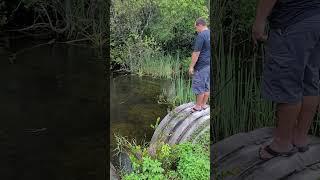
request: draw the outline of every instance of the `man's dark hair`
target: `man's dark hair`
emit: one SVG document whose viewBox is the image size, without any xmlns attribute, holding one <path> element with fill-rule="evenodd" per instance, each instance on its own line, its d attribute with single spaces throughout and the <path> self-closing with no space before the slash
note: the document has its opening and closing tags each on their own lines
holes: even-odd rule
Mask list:
<svg viewBox="0 0 320 180">
<path fill-rule="evenodd" d="M 203 18 L 198 18 L 196 21 L 196 26 L 201 25 L 206 26 L 207 24 L 205 19 Z"/>
</svg>

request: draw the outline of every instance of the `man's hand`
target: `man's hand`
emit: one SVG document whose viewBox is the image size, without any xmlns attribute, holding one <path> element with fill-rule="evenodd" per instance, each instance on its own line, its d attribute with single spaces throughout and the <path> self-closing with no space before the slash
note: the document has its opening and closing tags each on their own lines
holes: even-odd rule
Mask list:
<svg viewBox="0 0 320 180">
<path fill-rule="evenodd" d="M 265 30 L 266 22 L 267 18 L 270 14 L 277 1 L 278 0 L 259 0 L 259 1 L 256 12 L 256 16 L 255 21 L 252 28 L 252 37 L 255 47 L 257 46 L 258 41 L 263 42 L 265 42 L 267 39 L 267 35 L 265 34 Z"/>
<path fill-rule="evenodd" d="M 194 52 L 192 53 L 191 62 L 189 66 L 189 75 L 193 75 L 194 73 L 194 67 L 196 63 L 198 60 L 199 54 L 200 56 L 200 51 L 196 51 L 198 52 Z"/>
<path fill-rule="evenodd" d="M 252 32 L 252 38 L 255 46 L 257 46 L 258 42 L 265 42 L 267 39 L 267 34 L 266 36 L 265 31 L 266 21 L 262 20 L 256 20 L 254 24 L 253 23 Z"/>
<path fill-rule="evenodd" d="M 194 68 L 193 67 L 189 67 L 189 75 L 193 75 L 194 73 Z"/>
</svg>

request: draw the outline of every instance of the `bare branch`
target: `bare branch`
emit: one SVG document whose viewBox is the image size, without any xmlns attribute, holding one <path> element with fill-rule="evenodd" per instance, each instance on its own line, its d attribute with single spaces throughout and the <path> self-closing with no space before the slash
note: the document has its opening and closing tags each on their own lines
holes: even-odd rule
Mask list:
<svg viewBox="0 0 320 180">
<path fill-rule="evenodd" d="M 24 31 L 40 28 L 49 28 L 50 27 L 48 23 L 37 23 L 35 24 L 34 24 L 28 27 L 20 29 L 8 30 L 11 31 Z"/>
<path fill-rule="evenodd" d="M 59 33 L 63 33 L 64 32 L 69 28 L 70 24 L 68 21 L 66 25 L 64 28 L 59 29 L 55 27 L 52 25 L 52 21 L 49 15 L 49 14 L 46 9 L 43 5 L 41 5 L 42 9 L 44 12 L 49 22 L 49 24 L 52 30 Z"/>
</svg>

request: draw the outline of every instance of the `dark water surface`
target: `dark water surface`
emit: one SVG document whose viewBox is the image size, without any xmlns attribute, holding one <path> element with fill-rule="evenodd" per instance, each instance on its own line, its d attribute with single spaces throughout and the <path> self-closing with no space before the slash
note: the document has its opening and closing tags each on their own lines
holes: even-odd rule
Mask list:
<svg viewBox="0 0 320 180">
<path fill-rule="evenodd" d="M 130 141 L 133 137 L 139 144 L 150 141 L 154 131 L 149 125 L 154 124 L 159 116 L 162 119 L 167 113 L 167 106 L 165 105 L 158 104 L 158 97 L 161 93 L 163 89 L 167 89 L 171 86 L 170 81 L 157 79 L 146 77 L 140 77 L 129 75 L 111 77 L 110 82 L 110 94 L 111 102 L 110 100 L 111 116 L 111 152 L 116 146 L 114 135 L 115 133 L 119 135 L 128 137 Z M 117 165 L 117 158 L 113 155 L 113 163 Z"/>
<path fill-rule="evenodd" d="M 7 49 L 0 47 L 0 110 L 0 180 L 39 180 L 85 180 L 106 179 L 105 169 L 107 156 L 106 149 L 106 120 L 105 89 L 106 84 L 104 72 L 105 64 L 95 51 L 87 47 L 86 48 L 60 44 L 47 45 L 28 50 L 17 55 L 13 65 L 10 62 L 8 57 L 11 53 L 40 43 L 29 38 L 23 39 L 11 40 Z"/>
</svg>

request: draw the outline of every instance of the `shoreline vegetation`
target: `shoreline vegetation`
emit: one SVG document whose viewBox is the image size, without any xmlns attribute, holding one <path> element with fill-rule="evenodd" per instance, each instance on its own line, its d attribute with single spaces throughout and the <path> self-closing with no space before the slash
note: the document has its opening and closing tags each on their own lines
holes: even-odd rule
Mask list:
<svg viewBox="0 0 320 180">
<path fill-rule="evenodd" d="M 163 90 L 159 97 L 158 103 L 167 105 L 172 109 L 177 106 L 194 100 L 194 95 L 191 89 L 191 80 L 188 74 L 188 67 L 191 61 L 191 51 L 194 38 L 194 21 L 200 17 L 204 17 L 208 19 L 209 11 L 209 0 L 196 1 L 192 0 L 181 0 L 173 1 L 159 0 L 155 1 L 149 0 L 142 0 L 134 1 L 130 0 L 128 1 L 112 1 L 111 6 L 111 67 L 112 71 L 120 71 L 139 76 L 150 76 L 156 79 L 167 79 L 171 81 L 170 89 Z M 123 179 L 181 179 L 185 178 L 190 179 L 208 179 L 210 174 L 209 145 L 207 145 L 205 149 L 203 143 L 192 144 L 188 143 L 171 146 L 160 142 L 152 154 L 149 151 L 149 143 L 144 143 L 144 145 L 136 144 L 134 140 L 129 140 L 116 134 L 118 148 L 116 149 L 118 153 L 124 152 L 128 155 L 133 167 L 132 172 L 126 172 L 120 169 L 120 174 Z M 209 132 L 204 135 L 207 139 L 206 143 L 209 143 Z M 196 164 L 193 169 L 191 166 L 192 162 Z"/>
</svg>

